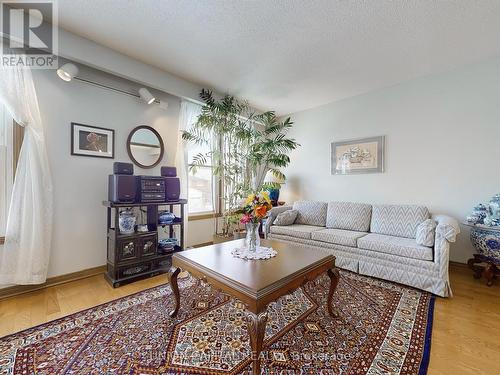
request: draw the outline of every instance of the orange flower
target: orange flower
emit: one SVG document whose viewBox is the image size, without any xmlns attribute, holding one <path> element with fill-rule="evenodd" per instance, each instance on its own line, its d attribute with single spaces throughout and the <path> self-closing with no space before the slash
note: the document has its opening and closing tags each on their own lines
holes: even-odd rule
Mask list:
<svg viewBox="0 0 500 375">
<path fill-rule="evenodd" d="M 260 206 L 255 207 L 254 211 L 256 216 L 260 218 L 266 217 L 265 216 L 267 212 L 267 207 L 264 205 Z"/>
</svg>

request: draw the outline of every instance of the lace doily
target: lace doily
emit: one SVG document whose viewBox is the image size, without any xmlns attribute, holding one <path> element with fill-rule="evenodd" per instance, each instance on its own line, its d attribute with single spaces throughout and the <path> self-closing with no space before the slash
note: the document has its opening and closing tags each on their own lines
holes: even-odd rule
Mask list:
<svg viewBox="0 0 500 375">
<path fill-rule="evenodd" d="M 248 251 L 248 248 L 236 248 L 231 251 L 231 254 L 236 257 L 244 259 L 268 259 L 273 257 L 277 255 L 277 251 L 270 247 L 264 247 L 258 246 L 255 252 Z"/>
</svg>

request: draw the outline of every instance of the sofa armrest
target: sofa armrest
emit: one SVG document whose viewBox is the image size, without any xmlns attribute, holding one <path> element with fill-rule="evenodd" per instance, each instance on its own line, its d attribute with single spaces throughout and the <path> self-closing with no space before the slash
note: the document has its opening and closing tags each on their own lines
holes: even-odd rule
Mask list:
<svg viewBox="0 0 500 375">
<path fill-rule="evenodd" d="M 457 221 L 453 218 L 449 216 L 443 215 L 433 215 L 431 218 L 437 222 L 436 233 L 436 242 L 439 236 L 445 239 L 449 242 L 455 242 L 457 236 L 460 232 L 460 227 Z"/>
<path fill-rule="evenodd" d="M 433 215 L 431 218 L 437 222 L 435 238 L 434 255 L 434 260 L 438 266 L 441 279 L 445 281 L 446 289 L 444 296 L 452 296 L 452 292 L 449 280 L 449 265 L 450 243 L 455 242 L 456 241 L 456 237 L 460 232 L 460 228 L 458 223 L 454 218 L 444 215 Z"/>
<path fill-rule="evenodd" d="M 279 214 L 288 210 L 292 209 L 292 206 L 276 206 L 278 207 L 273 207 L 269 212 L 264 225 L 263 230 L 265 237 L 266 239 L 268 235 L 271 227 L 277 216 Z"/>
</svg>

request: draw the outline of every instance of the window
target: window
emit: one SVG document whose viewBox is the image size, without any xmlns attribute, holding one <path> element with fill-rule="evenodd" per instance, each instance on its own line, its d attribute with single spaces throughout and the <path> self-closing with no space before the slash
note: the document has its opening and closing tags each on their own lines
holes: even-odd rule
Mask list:
<svg viewBox="0 0 500 375">
<path fill-rule="evenodd" d="M 23 137 L 23 128 L 15 123 L 6 110 L 4 106 L 0 105 L 0 243 L 4 243 L 4 238 L 11 195 L 15 172 Z"/>
<path fill-rule="evenodd" d="M 195 172 L 191 168 L 194 159 L 200 154 L 206 155 L 210 151 L 211 145 L 205 145 L 189 144 L 188 149 L 188 161 L 189 165 L 188 188 L 189 211 L 190 216 L 200 216 L 206 214 L 213 214 L 217 212 L 216 197 L 216 180 L 213 175 L 213 167 L 211 158 L 207 158 L 201 166 L 197 164 Z"/>
</svg>

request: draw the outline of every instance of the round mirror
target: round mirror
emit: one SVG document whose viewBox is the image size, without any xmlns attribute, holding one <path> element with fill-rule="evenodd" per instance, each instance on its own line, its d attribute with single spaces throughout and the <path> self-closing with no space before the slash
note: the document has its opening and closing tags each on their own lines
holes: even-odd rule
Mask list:
<svg viewBox="0 0 500 375">
<path fill-rule="evenodd" d="M 141 125 L 132 130 L 128 137 L 127 144 L 127 149 L 129 156 L 133 163 L 142 168 L 152 168 L 161 162 L 164 152 L 164 147 L 162 139 L 160 135 L 156 130 L 149 126 Z"/>
</svg>

